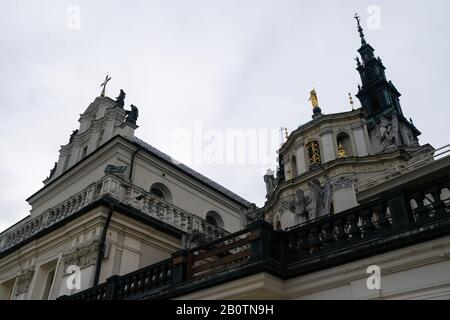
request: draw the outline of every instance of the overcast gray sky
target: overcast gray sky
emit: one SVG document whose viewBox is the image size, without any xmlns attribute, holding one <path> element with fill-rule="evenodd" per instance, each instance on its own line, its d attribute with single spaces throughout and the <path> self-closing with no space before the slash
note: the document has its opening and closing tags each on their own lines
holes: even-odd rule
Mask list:
<svg viewBox="0 0 450 320">
<path fill-rule="evenodd" d="M 0 127 L 0 231 L 28 214 L 29 207 L 25 199 L 39 189 L 57 157 L 60 145 L 67 143 L 69 135 L 78 125 L 79 116 L 100 92 L 99 85 L 108 71 L 112 78 L 106 93 L 114 99 L 122 87 L 127 93 L 127 105 L 133 103 L 140 108 L 139 128 L 136 135 L 169 154 L 176 151 L 173 133 L 181 129 L 190 131 L 199 120 L 205 129 L 239 129 L 268 130 L 286 126 L 291 131 L 312 118 L 308 99 L 309 90 L 316 87 L 324 114 L 349 110 L 347 92 L 355 93 L 359 79 L 354 59 L 360 44 L 353 17 L 359 11 L 366 31 L 366 38 L 386 64 L 388 76 L 403 95 L 401 100 L 404 113 L 415 120 L 416 125 L 423 133 L 420 143 L 430 143 L 437 147 L 450 142 L 448 123 L 450 114 L 448 104 L 450 64 L 449 60 L 450 2 L 446 0 L 410 1 L 372 1 L 232 0 L 60 1 L 0 0 L 0 106 L 3 120 Z M 267 167 L 260 165 L 190 163 L 188 158 L 180 160 L 258 205 L 263 205 L 265 189 L 261 174 Z M 368 29 L 366 24 L 370 4 L 381 8 L 381 28 Z M 80 12 L 80 29 L 75 28 L 78 8 Z"/>
</svg>

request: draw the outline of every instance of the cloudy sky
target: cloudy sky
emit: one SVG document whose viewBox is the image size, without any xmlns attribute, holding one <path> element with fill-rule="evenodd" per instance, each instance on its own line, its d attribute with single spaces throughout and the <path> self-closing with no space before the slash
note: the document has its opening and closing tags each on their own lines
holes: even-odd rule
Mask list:
<svg viewBox="0 0 450 320">
<path fill-rule="evenodd" d="M 25 199 L 39 189 L 57 157 L 60 145 L 67 143 L 69 135 L 78 125 L 79 116 L 100 92 L 99 84 L 108 72 L 113 77 L 106 93 L 114 99 L 122 87 L 127 93 L 127 105 L 133 103 L 140 108 L 139 128 L 136 135 L 187 164 L 253 202 L 263 205 L 265 189 L 261 175 L 271 164 L 264 161 L 254 164 L 198 162 L 180 151 L 176 132 L 192 132 L 199 123 L 204 131 L 217 134 L 240 129 L 268 132 L 284 126 L 291 131 L 312 118 L 307 94 L 314 87 L 318 90 L 320 104 L 325 114 L 349 110 L 347 96 L 349 92 L 355 93 L 359 81 L 354 59 L 360 44 L 353 17 L 359 11 L 366 31 L 366 37 L 388 68 L 387 75 L 403 94 L 401 102 L 406 116 L 414 119 L 417 127 L 423 132 L 421 142 L 441 146 L 450 142 L 448 95 L 450 71 L 448 32 L 450 28 L 449 0 L 405 1 L 322 0 L 318 1 L 286 0 L 207 0 L 59 1 L 1 0 L 0 5 L 0 106 L 3 118 L 0 129 L 0 231 L 28 214 L 29 207 Z M 276 143 L 271 145 L 272 163 L 275 159 Z M 381 10 L 378 21 L 372 20 L 378 16 L 373 6 Z"/>
</svg>

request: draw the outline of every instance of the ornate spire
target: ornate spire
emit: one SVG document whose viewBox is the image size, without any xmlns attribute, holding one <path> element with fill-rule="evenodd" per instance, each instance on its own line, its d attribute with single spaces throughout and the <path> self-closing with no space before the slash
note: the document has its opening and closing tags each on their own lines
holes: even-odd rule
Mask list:
<svg viewBox="0 0 450 320">
<path fill-rule="evenodd" d="M 360 22 L 360 18 L 358 14 L 356 13 L 354 17 L 356 19 L 358 28 L 358 31 L 360 35 L 361 40 L 361 44 L 364 45 L 368 43 L 366 42 L 364 34 L 363 29 L 361 26 Z"/>
<path fill-rule="evenodd" d="M 349 95 L 349 102 L 351 106 L 352 110 L 354 110 L 354 103 L 353 98 L 351 93 L 347 94 Z"/>
</svg>

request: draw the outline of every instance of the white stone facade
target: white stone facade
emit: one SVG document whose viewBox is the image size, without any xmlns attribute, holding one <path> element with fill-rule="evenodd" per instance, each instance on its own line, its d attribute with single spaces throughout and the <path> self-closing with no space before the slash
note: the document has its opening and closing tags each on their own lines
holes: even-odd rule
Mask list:
<svg viewBox="0 0 450 320">
<path fill-rule="evenodd" d="M 68 144 L 61 147 L 59 159 L 55 171 L 45 182 L 45 186 L 27 200 L 31 206 L 30 216 L 0 234 L 0 299 L 52 299 L 92 287 L 94 283 L 100 244 L 109 211 L 108 206 L 95 204 L 104 196 L 142 213 L 146 218 L 171 228 L 173 232 L 165 232 L 145 222 L 136 220 L 114 209 L 106 234 L 104 256 L 101 260 L 99 283 L 105 282 L 111 275 L 122 275 L 168 258 L 181 247 L 181 238 L 194 230 L 199 230 L 210 240 L 241 229 L 239 211 L 249 203 L 224 188 L 214 185 L 197 173 L 181 168 L 142 145 L 133 135 L 137 125 L 127 121 L 125 110 L 108 97 L 98 97 L 80 117 L 80 128 L 72 136 Z M 74 289 L 67 285 L 72 276 L 69 266 L 75 266 L 80 269 L 80 289 Z M 122 173 L 105 173 L 105 167 L 112 166 L 126 168 Z M 214 220 L 215 226 L 207 222 L 206 218 Z"/>
</svg>

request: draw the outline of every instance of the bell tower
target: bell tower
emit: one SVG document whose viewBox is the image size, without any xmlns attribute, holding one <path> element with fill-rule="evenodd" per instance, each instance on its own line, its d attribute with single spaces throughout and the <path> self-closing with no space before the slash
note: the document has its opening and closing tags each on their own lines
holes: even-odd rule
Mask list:
<svg viewBox="0 0 450 320">
<path fill-rule="evenodd" d="M 366 121 L 369 129 L 373 134 L 383 141 L 384 146 L 380 147 L 375 147 L 375 151 L 386 151 L 387 147 L 392 146 L 400 147 L 404 145 L 411 146 L 417 146 L 418 142 L 417 138 L 421 133 L 412 123 L 405 118 L 400 102 L 400 93 L 391 81 L 387 80 L 385 72 L 386 68 L 383 63 L 380 57 L 376 57 L 374 48 L 366 41 L 363 29 L 361 23 L 360 17 L 356 14 L 357 27 L 361 41 L 361 46 L 358 50 L 361 58 L 356 57 L 357 69 L 360 75 L 362 85 L 358 85 L 358 92 L 356 96 L 360 101 L 363 110 L 367 117 Z M 384 133 L 383 126 L 388 126 L 391 132 L 389 135 Z M 379 131 L 381 125 L 381 138 Z M 382 135 L 385 135 L 385 140 Z"/>
<path fill-rule="evenodd" d="M 70 168 L 96 150 L 116 135 L 120 135 L 130 139 L 134 137 L 134 133 L 138 126 L 136 123 L 138 116 L 138 107 L 131 105 L 131 110 L 124 110 L 126 93 L 121 89 L 119 95 L 115 100 L 105 96 L 105 88 L 107 83 L 111 78 L 107 76 L 102 85 L 103 88 L 100 96 L 98 96 L 80 116 L 79 121 L 80 125 L 78 129 L 74 130 L 70 136 L 68 143 L 62 146 L 59 152 L 59 157 L 58 161 L 50 172 L 50 176 L 44 180 L 44 184 L 47 184 L 61 175 Z"/>
<path fill-rule="evenodd" d="M 400 115 L 403 115 L 399 99 L 401 95 L 395 87 L 392 82 L 386 79 L 385 71 L 386 69 L 380 57 L 376 57 L 374 53 L 374 48 L 366 42 L 363 30 L 361 26 L 359 15 L 354 15 L 357 22 L 358 30 L 361 40 L 361 46 L 358 51 L 362 59 L 357 57 L 357 70 L 360 75 L 362 84 L 359 88 L 357 96 L 361 103 L 363 109 L 370 118 L 381 114 L 385 116 L 389 113 L 395 112 Z"/>
</svg>

